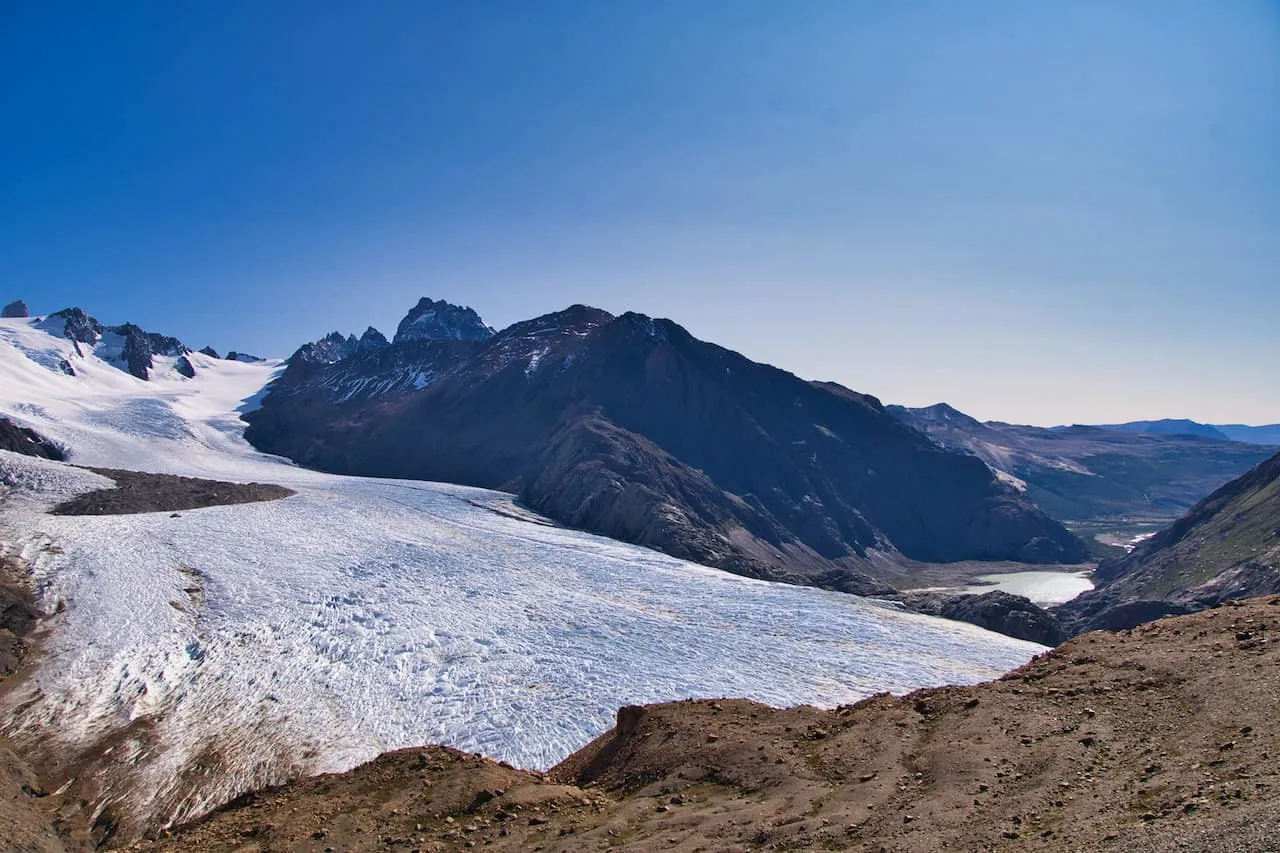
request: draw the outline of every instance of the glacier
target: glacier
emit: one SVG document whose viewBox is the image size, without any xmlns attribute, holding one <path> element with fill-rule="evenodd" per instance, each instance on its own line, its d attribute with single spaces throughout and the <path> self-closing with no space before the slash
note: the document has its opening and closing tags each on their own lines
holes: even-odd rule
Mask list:
<svg viewBox="0 0 1280 853">
<path fill-rule="evenodd" d="M 745 579 L 605 538 L 559 527 L 516 505 L 508 494 L 454 485 L 327 475 L 257 452 L 244 441 L 241 413 L 253 407 L 284 366 L 279 360 L 247 363 L 189 354 L 197 376 L 187 379 L 161 356 L 149 382 L 40 329 L 37 319 L 0 320 L 0 414 L 64 444 L 77 464 L 286 485 L 297 493 L 283 500 L 167 513 L 87 517 L 49 516 L 50 505 L 109 482 L 82 468 L 0 452 L 0 540 L 30 566 L 48 622 L 33 671 L 0 702 L 4 731 L 73 754 L 111 752 L 96 764 L 104 797 L 152 826 L 192 819 L 244 791 L 303 774 L 344 771 L 386 750 L 437 742 L 539 770 L 551 766 L 611 726 L 619 706 L 698 697 L 744 697 L 775 705 L 836 706 L 876 693 L 995 678 L 1045 649 L 968 625 L 911 614 L 855 596 Z"/>
</svg>

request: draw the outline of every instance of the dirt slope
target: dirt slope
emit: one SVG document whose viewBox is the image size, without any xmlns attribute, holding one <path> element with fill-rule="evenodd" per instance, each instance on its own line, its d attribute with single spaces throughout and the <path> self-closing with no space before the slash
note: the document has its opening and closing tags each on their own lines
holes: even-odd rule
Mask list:
<svg viewBox="0 0 1280 853">
<path fill-rule="evenodd" d="M 926 690 L 904 697 L 880 696 L 830 712 L 807 708 L 777 710 L 740 700 L 685 702 L 621 710 L 618 726 L 544 777 L 437 747 L 389 754 L 347 774 L 309 779 L 247 799 L 172 837 L 140 845 L 135 850 L 631 850 L 725 851 L 768 850 L 1280 850 L 1280 721 L 1274 700 L 1280 685 L 1280 597 L 1152 623 L 1125 634 L 1095 633 L 1076 638 L 1001 680 L 972 687 Z"/>
</svg>

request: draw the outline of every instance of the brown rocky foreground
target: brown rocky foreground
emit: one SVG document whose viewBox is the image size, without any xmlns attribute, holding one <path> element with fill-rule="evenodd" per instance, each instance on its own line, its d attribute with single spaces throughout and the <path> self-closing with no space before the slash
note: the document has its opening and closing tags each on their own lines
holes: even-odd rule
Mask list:
<svg viewBox="0 0 1280 853">
<path fill-rule="evenodd" d="M 779 711 L 741 700 L 691 701 L 620 710 L 618 726 L 544 776 L 436 746 L 387 754 L 346 774 L 311 778 L 242 798 L 194 826 L 132 848 L 137 851 L 412 850 L 652 851 L 841 850 L 1280 850 L 1280 598 L 1265 598 L 1153 623 L 1123 634 L 1093 633 L 1076 638 L 994 683 L 919 691 L 904 697 L 883 695 L 829 712 L 806 707 Z"/>
</svg>

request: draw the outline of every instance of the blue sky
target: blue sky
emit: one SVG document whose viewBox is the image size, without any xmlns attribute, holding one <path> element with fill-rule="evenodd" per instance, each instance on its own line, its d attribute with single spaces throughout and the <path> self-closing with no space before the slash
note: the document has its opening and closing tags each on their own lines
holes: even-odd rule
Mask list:
<svg viewBox="0 0 1280 853">
<path fill-rule="evenodd" d="M 78 304 L 107 321 L 130 320 L 199 345 L 280 355 L 332 328 L 359 331 L 371 323 L 388 332 L 420 294 L 472 305 L 495 327 L 578 302 L 671 317 L 701 336 L 811 378 L 833 379 L 888 401 L 925 404 L 943 399 L 980 417 L 1049 424 L 1183 415 L 1209 421 L 1280 422 L 1276 321 L 1280 316 L 1280 3 L 1258 2 L 771 2 L 699 0 L 348 3 L 45 3 L 11 0 L 0 10 L 0 298 L 25 297 L 37 312 Z"/>
</svg>

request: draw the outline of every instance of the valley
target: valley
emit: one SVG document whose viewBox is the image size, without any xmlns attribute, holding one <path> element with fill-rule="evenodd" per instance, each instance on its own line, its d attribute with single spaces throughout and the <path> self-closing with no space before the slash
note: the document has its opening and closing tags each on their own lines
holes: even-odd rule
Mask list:
<svg viewBox="0 0 1280 853">
<path fill-rule="evenodd" d="M 1280 853 L 1280 373 L 1275 370 L 1280 294 L 1280 6 L 1276 3 L 743 2 L 41 3 L 0 1 L 0 280 L 11 292 L 0 297 L 0 853 Z"/>
<path fill-rule="evenodd" d="M 1123 612 L 1138 620 L 1215 605 L 1224 598 L 1132 608 L 1128 563 L 1104 562 L 1099 589 L 1063 604 L 1091 584 L 1088 567 L 963 559 L 949 562 L 913 560 L 874 527 L 856 560 L 840 564 L 845 582 L 804 576 L 761 580 L 731 560 L 729 573 L 650 548 L 566 527 L 509 491 L 388 476 L 373 478 L 311 470 L 249 445 L 243 431 L 281 387 L 296 402 L 300 375 L 309 376 L 311 418 L 353 387 L 322 384 L 364 352 L 402 372 L 413 352 L 432 359 L 497 337 L 507 359 L 516 343 L 472 321 L 473 334 L 405 320 L 440 337 L 397 348 L 371 331 L 360 339 L 333 336 L 303 348 L 290 363 L 151 351 L 145 377 L 129 371 L 112 338 L 74 337 L 92 318 L 76 313 L 66 335 L 51 334 L 48 320 L 0 320 L 0 414 L 15 451 L 0 451 L 0 529 L 6 557 L 31 587 L 38 627 L 14 649 L 34 648 L 0 692 L 0 757 L 17 821 L 58 851 L 153 840 L 215 811 L 184 843 L 220 850 L 234 838 L 262 838 L 265 849 L 300 844 L 288 820 L 243 826 L 244 808 L 276 801 L 258 792 L 316 777 L 280 791 L 283 803 L 324 790 L 331 809 L 354 809 L 347 830 L 309 829 L 361 849 L 372 833 L 409 831 L 366 812 L 368 799 L 416 790 L 400 774 L 424 772 L 449 793 L 415 820 L 413 834 L 450 846 L 474 835 L 499 845 L 531 842 L 547 831 L 625 833 L 643 850 L 655 831 L 728 845 L 734 820 L 793 829 L 756 831 L 779 850 L 830 837 L 818 823 L 787 818 L 797 798 L 815 797 L 809 817 L 849 822 L 841 843 L 899 836 L 880 820 L 853 817 L 848 808 L 910 809 L 901 837 L 919 846 L 951 823 L 940 813 L 911 828 L 924 806 L 873 783 L 845 804 L 830 791 L 853 775 L 889 780 L 892 766 L 953 766 L 940 745 L 911 728 L 950 708 L 962 685 L 983 684 L 962 709 L 1006 695 L 994 680 L 1032 660 L 1101 613 Z M 910 465 L 969 477 L 979 461 L 938 448 L 881 413 L 875 400 L 747 366 L 790 389 L 809 388 L 826 424 L 860 423 L 861 435 L 885 436 Z M 1002 529 L 1071 538 L 984 468 L 976 484 Z M 1187 517 L 1188 531 L 1240 493 L 1256 514 L 1260 548 L 1268 548 L 1274 477 L 1263 465 L 1253 486 L 1230 485 Z M 639 706 L 653 707 L 665 742 L 740 746 L 697 759 L 702 747 L 617 756 L 615 719 L 629 738 Z M 845 746 L 813 750 L 848 713 L 860 744 L 890 724 L 906 738 L 868 772 Z M 509 835 L 482 805 L 478 784 L 514 790 L 538 820 Z M 635 810 L 655 790 L 670 802 L 706 802 L 710 811 L 679 829 Z M 371 406 L 441 405 L 427 379 L 378 386 L 400 390 Z M 814 567 L 811 530 L 783 525 L 802 567 Z M 1263 566 L 1229 591 L 1276 592 L 1273 567 Z M 1049 848 L 1072 836 L 1050 834 L 1039 793 L 1024 805 Z M 1137 564 L 1188 537 L 1175 532 L 1139 545 L 1128 559 Z M 763 777 L 742 764 L 780 741 L 790 743 Z M 865 577 L 886 601 L 840 592 L 851 577 Z M 956 803 L 973 769 L 935 779 Z M 608 443 L 600 460 L 579 460 L 627 476 L 642 459 L 619 468 Z M 783 773 L 801 780 L 783 801 L 754 795 L 780 784 Z M 1058 712 L 1015 700 L 1027 720 Z M 496 368 L 537 373 L 542 358 Z M 965 822 L 952 828 L 988 840 L 987 829 Z M 731 819 L 742 795 L 761 806 Z M 795 725 L 828 734 L 795 741 Z M 704 727 L 726 709 L 731 728 Z M 478 827 L 459 835 L 446 815 Z M 850 488 L 814 478 L 809 488 Z M 620 428 L 597 420 L 602 436 Z"/>
</svg>

